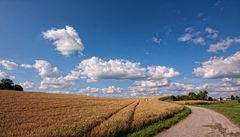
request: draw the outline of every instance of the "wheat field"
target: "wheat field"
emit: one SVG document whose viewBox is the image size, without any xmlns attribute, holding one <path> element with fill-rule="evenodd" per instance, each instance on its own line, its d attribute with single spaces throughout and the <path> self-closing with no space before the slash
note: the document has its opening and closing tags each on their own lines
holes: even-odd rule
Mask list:
<svg viewBox="0 0 240 137">
<path fill-rule="evenodd" d="M 165 118 L 183 109 L 183 106 L 177 104 L 159 101 L 157 98 L 144 98 L 124 99 L 92 97 L 86 96 L 62 94 L 39 93 L 35 92 L 0 91 L 0 137 L 65 137 L 63 136 L 74 137 L 82 136 L 89 137 L 103 137 L 120 136 L 125 134 L 142 128 L 145 126 Z"/>
</svg>

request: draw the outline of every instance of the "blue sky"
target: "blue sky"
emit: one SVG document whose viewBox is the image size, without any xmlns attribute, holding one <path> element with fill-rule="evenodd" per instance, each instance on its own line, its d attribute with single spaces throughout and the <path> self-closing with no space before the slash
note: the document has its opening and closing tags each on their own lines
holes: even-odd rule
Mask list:
<svg viewBox="0 0 240 137">
<path fill-rule="evenodd" d="M 0 0 L 0 77 L 6 77 L 13 78 L 15 82 L 20 83 L 29 91 L 40 91 L 87 94 L 88 95 L 125 97 L 126 96 L 161 95 L 174 94 L 183 94 L 190 91 L 197 91 L 201 89 L 207 89 L 214 96 L 220 95 L 225 96 L 232 94 L 240 94 L 240 68 L 239 48 L 240 42 L 240 2 L 236 0 L 214 0 L 192 1 L 188 0 L 180 1 L 160 1 L 154 0 L 150 2 L 142 0 L 134 1 L 105 1 L 63 1 L 30 1 Z M 67 76 L 73 76 L 72 71 L 74 71 L 74 79 L 68 80 Z M 29 64 L 28 69 L 21 64 Z M 90 64 L 94 68 L 85 68 Z M 77 35 L 71 37 L 69 32 Z M 57 50 L 57 45 L 63 48 Z M 148 67 L 154 68 L 154 73 Z M 127 71 L 133 68 L 133 72 Z M 72 49 L 69 53 L 65 52 Z"/>
</svg>

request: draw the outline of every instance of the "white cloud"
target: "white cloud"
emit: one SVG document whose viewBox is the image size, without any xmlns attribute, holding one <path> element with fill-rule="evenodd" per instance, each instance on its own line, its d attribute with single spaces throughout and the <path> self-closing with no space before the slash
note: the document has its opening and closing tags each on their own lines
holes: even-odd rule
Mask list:
<svg viewBox="0 0 240 137">
<path fill-rule="evenodd" d="M 14 62 L 6 60 L 0 60 L 0 65 L 4 67 L 5 69 L 10 70 L 16 70 L 18 66 L 19 65 Z"/>
<path fill-rule="evenodd" d="M 233 38 L 228 38 L 224 39 L 217 43 L 213 44 L 211 44 L 208 50 L 208 52 L 212 52 L 225 51 L 232 45 L 235 44 L 240 44 L 240 37 L 237 37 Z"/>
<path fill-rule="evenodd" d="M 192 40 L 192 36 L 193 37 L 191 34 L 187 33 L 184 34 L 179 37 L 178 38 L 179 41 L 182 42 L 186 42 Z"/>
<path fill-rule="evenodd" d="M 148 88 L 152 88 L 161 87 L 168 86 L 170 82 L 168 79 L 163 79 L 159 80 L 145 80 L 135 81 L 133 85 L 136 87 L 137 87 L 140 86 L 138 87 Z"/>
<path fill-rule="evenodd" d="M 56 77 L 50 78 L 52 77 L 47 77 L 43 78 L 43 79 L 40 83 L 40 87 L 38 88 L 45 90 L 65 90 L 71 88 L 74 84 L 74 82 L 73 81 L 69 81 L 64 78 L 65 77 L 59 76 L 61 77 Z"/>
<path fill-rule="evenodd" d="M 97 88 L 89 87 L 82 89 L 80 89 L 79 93 L 85 95 L 99 95 L 114 94 L 118 94 L 123 92 L 123 89 L 119 87 L 111 86 L 104 88 Z"/>
<path fill-rule="evenodd" d="M 153 66 L 145 68 L 140 66 L 141 64 L 137 62 L 130 62 L 132 61 L 118 59 L 105 61 L 101 59 L 96 57 L 91 57 L 93 58 L 83 60 L 79 65 L 77 68 L 78 68 L 78 70 L 74 70 L 81 73 L 81 77 L 86 79 L 89 81 L 87 82 L 92 82 L 97 81 L 103 79 L 114 79 L 118 80 L 125 79 L 131 80 L 152 79 L 158 79 L 175 77 L 175 76 L 179 75 L 179 72 L 176 72 L 173 68 L 169 68 L 162 66 Z"/>
<path fill-rule="evenodd" d="M 194 44 L 199 45 L 206 45 L 206 43 L 203 37 L 199 37 L 195 38 L 192 40 Z"/>
<path fill-rule="evenodd" d="M 193 28 L 191 27 L 189 27 L 184 30 L 184 34 L 183 34 L 178 37 L 178 41 L 183 42 L 187 42 L 192 43 L 196 45 L 204 45 L 206 44 L 205 40 L 201 35 L 200 37 L 201 32 L 195 32 Z"/>
<path fill-rule="evenodd" d="M 219 31 L 217 30 L 215 30 L 209 27 L 207 27 L 206 29 L 205 27 L 205 31 L 209 34 L 208 35 L 207 37 L 211 39 L 214 39 L 218 37 Z"/>
<path fill-rule="evenodd" d="M 221 80 L 225 83 L 222 84 L 225 86 L 240 86 L 240 78 L 224 78 Z"/>
<path fill-rule="evenodd" d="M 33 63 L 33 66 L 37 71 L 39 75 L 43 78 L 48 77 L 57 77 L 61 74 L 60 73 L 57 67 L 52 67 L 51 65 L 48 61 L 42 60 L 36 60 L 34 65 Z"/>
<path fill-rule="evenodd" d="M 32 89 L 34 87 L 34 83 L 32 82 L 26 81 L 19 84 L 25 89 Z"/>
<path fill-rule="evenodd" d="M 28 68 L 26 69 L 33 68 L 33 65 L 29 64 L 21 64 L 20 66 L 23 68 Z"/>
<path fill-rule="evenodd" d="M 152 40 L 155 44 L 160 45 L 162 40 L 161 37 L 160 39 L 158 35 L 157 35 L 153 37 Z"/>
<path fill-rule="evenodd" d="M 55 42 L 52 43 L 56 46 L 56 50 L 60 51 L 61 54 L 65 56 L 68 56 L 75 52 L 80 52 L 78 53 L 83 54 L 84 46 L 78 34 L 74 28 L 69 26 L 66 26 L 66 28 L 60 29 L 53 29 L 47 30 L 47 31 L 42 33 L 44 37 L 44 38 Z"/>
<path fill-rule="evenodd" d="M 0 70 L 0 78 L 6 78 L 15 79 L 15 77 L 13 76 L 8 75 L 7 73 Z"/>
<path fill-rule="evenodd" d="M 172 78 L 178 76 L 180 73 L 176 71 L 172 68 L 168 68 L 164 66 L 149 66 L 151 67 L 147 67 L 147 73 L 146 71 L 147 79 L 157 79 L 168 78 Z"/>
<path fill-rule="evenodd" d="M 233 55 L 225 58 L 221 57 L 216 57 L 211 59 L 207 61 L 202 63 L 202 67 L 199 67 L 194 69 L 194 73 L 198 76 L 200 76 L 204 78 L 222 78 L 226 77 L 229 78 L 235 78 L 240 77 L 240 52 L 237 52 Z"/>
</svg>

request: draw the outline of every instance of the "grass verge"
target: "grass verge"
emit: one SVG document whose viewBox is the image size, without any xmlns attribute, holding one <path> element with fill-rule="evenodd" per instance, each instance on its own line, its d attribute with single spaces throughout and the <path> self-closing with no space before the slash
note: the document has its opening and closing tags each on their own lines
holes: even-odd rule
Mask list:
<svg viewBox="0 0 240 137">
<path fill-rule="evenodd" d="M 127 137 L 151 137 L 164 130 L 169 128 L 173 125 L 177 123 L 186 117 L 191 113 L 191 110 L 189 108 L 185 107 L 183 110 L 175 114 L 171 117 L 167 119 L 161 120 L 158 122 L 146 127 L 141 130 L 128 134 Z"/>
<path fill-rule="evenodd" d="M 196 105 L 198 106 L 208 108 L 220 113 L 224 115 L 229 118 L 229 119 L 235 123 L 240 127 L 240 102 L 239 104 L 236 100 L 234 101 L 227 101 L 223 103 L 212 104 L 206 105 Z"/>
</svg>

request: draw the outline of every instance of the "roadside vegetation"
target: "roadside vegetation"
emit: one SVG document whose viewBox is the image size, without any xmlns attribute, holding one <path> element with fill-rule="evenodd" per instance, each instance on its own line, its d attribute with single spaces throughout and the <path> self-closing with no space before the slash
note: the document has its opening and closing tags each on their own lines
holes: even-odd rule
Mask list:
<svg viewBox="0 0 240 137">
<path fill-rule="evenodd" d="M 221 103 L 206 105 L 199 105 L 197 106 L 208 108 L 218 112 L 226 116 L 227 117 L 239 126 L 240 126 L 240 103 L 239 99 L 237 100 L 233 99 L 235 100 L 227 101 Z"/>
<path fill-rule="evenodd" d="M 208 98 L 208 91 L 206 90 L 202 90 L 198 92 L 199 93 L 190 92 L 186 95 L 170 96 L 163 97 L 159 98 L 159 100 L 163 101 L 167 101 L 169 102 L 174 101 L 178 101 L 193 100 L 206 100 L 211 101 L 215 100 L 211 97 L 209 96 Z"/>
<path fill-rule="evenodd" d="M 0 116 L 0 136 L 13 137 L 17 136 L 20 137 L 34 137 L 38 136 L 55 137 L 63 137 L 67 136 L 76 137 L 101 137 L 124 136 L 131 132 L 131 133 L 144 128 L 157 122 L 162 121 L 170 117 L 174 116 L 175 121 L 177 121 L 179 117 L 173 114 L 180 114 L 185 111 L 183 106 L 174 103 L 158 101 L 158 98 L 145 98 L 123 99 L 102 98 L 76 95 L 62 94 L 37 93 L 35 92 L 19 92 L 6 90 L 8 91 L 0 91 L 0 107 L 1 111 Z M 175 122 L 167 122 L 162 124 L 168 126 Z"/>
<path fill-rule="evenodd" d="M 159 133 L 160 132 L 169 128 L 173 125 L 177 123 L 186 117 L 191 113 L 191 110 L 189 108 L 185 107 L 183 110 L 170 116 L 169 117 L 169 118 L 158 121 L 158 122 L 151 125 L 141 130 L 134 132 L 130 134 L 129 133 L 127 137 L 151 137 Z"/>
<path fill-rule="evenodd" d="M 214 101 L 202 100 L 185 100 L 183 101 L 175 101 L 173 102 L 178 104 L 185 105 L 206 105 L 211 104 L 218 103 L 218 101 Z"/>
</svg>

